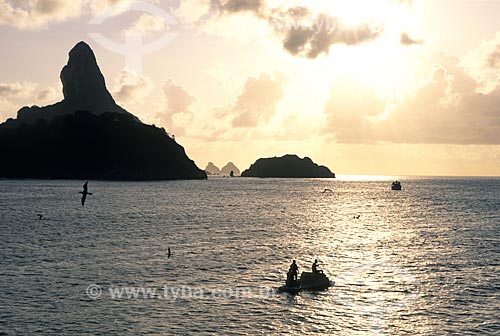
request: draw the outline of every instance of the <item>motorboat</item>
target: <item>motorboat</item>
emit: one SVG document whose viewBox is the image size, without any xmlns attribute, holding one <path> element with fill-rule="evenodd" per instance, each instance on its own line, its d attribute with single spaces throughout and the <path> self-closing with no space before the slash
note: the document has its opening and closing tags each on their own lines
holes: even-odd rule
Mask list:
<svg viewBox="0 0 500 336">
<path fill-rule="evenodd" d="M 277 290 L 279 292 L 286 292 L 290 293 L 295 294 L 301 291 L 307 290 L 312 291 L 318 291 L 325 290 L 334 284 L 322 271 L 314 272 L 305 272 L 305 271 L 301 273 L 300 278 L 295 281 L 292 280 L 287 282 L 284 286 L 279 287 Z"/>
<path fill-rule="evenodd" d="M 395 182 L 392 182 L 391 189 L 394 190 L 402 190 L 401 182 L 397 181 L 393 181 Z"/>
</svg>

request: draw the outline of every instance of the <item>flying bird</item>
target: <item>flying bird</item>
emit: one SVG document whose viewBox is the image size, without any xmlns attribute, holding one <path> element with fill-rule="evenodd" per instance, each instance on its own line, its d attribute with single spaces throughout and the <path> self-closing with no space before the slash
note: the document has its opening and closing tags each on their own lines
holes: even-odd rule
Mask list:
<svg viewBox="0 0 500 336">
<path fill-rule="evenodd" d="M 43 215 L 42 214 L 38 214 L 39 220 L 42 220 L 43 219 Z"/>
<path fill-rule="evenodd" d="M 327 188 L 325 189 L 324 189 L 323 193 L 329 192 L 333 192 L 331 189 Z"/>
<path fill-rule="evenodd" d="M 88 190 L 88 180 L 83 186 L 83 190 L 84 191 L 78 192 L 82 194 L 81 203 L 82 203 L 82 207 L 84 206 L 87 195 L 92 195 L 92 193 L 89 193 Z"/>
<path fill-rule="evenodd" d="M 168 247 L 167 252 L 167 259 L 170 259 L 171 256 L 171 252 L 170 247 Z"/>
</svg>

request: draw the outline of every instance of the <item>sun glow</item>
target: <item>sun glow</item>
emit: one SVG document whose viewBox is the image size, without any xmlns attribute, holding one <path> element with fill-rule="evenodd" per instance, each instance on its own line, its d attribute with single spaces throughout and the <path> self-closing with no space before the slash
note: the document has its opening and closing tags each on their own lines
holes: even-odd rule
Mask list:
<svg viewBox="0 0 500 336">
<path fill-rule="evenodd" d="M 312 3 L 309 1 L 308 6 L 313 7 L 315 10 L 330 14 L 335 17 L 339 17 L 345 24 L 350 25 L 360 24 L 368 22 L 378 22 L 385 23 L 392 18 L 390 17 L 396 8 L 401 7 L 397 1 L 393 0 L 351 0 L 347 1 L 343 0 L 319 0 Z"/>
<path fill-rule="evenodd" d="M 409 6 L 405 1 L 391 0 L 319 0 L 312 2 L 308 2 L 307 6 L 316 12 L 326 13 L 331 16 L 339 18 L 340 22 L 344 29 L 351 27 L 355 29 L 361 25 L 369 25 L 382 31 L 381 35 L 375 39 L 355 46 L 336 45 L 332 47 L 331 53 L 327 60 L 325 66 L 334 66 L 336 75 L 350 78 L 362 85 L 374 88 L 381 97 L 390 97 L 402 87 L 409 85 L 409 81 L 417 70 L 417 66 L 420 53 L 419 48 L 406 48 L 400 45 L 401 33 L 407 33 L 417 38 L 421 37 L 420 21 L 415 10 L 416 4 Z"/>
</svg>

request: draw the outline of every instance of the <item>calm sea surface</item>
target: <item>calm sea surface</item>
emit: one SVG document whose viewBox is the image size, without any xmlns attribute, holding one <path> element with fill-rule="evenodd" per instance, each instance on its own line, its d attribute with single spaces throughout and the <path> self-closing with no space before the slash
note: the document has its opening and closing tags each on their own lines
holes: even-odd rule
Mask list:
<svg viewBox="0 0 500 336">
<path fill-rule="evenodd" d="M 115 335 L 199 335 L 208 334 L 245 335 L 332 335 L 437 335 L 500 334 L 500 179 L 420 178 L 402 178 L 403 191 L 390 191 L 390 178 L 341 178 L 336 180 L 212 178 L 207 181 L 190 181 L 135 183 L 89 181 L 89 191 L 93 192 L 82 209 L 79 192 L 83 181 L 0 181 L 0 334 Z M 326 291 L 294 295 L 273 293 L 273 289 L 283 284 L 290 261 L 295 258 L 301 270 L 309 270 L 315 257 L 335 285 Z M 333 189 L 332 193 L 321 193 L 326 188 Z M 168 246 L 173 256 L 167 258 Z"/>
</svg>

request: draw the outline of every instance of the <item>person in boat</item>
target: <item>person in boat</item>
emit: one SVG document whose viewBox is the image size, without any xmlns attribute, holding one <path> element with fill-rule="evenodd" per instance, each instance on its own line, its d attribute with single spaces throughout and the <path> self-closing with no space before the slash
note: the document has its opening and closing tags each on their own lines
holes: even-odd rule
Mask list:
<svg viewBox="0 0 500 336">
<path fill-rule="evenodd" d="M 292 264 L 291 264 L 288 272 L 287 273 L 287 283 L 286 281 L 287 286 L 290 286 L 296 282 L 298 277 L 298 267 L 295 260 L 293 260 Z"/>
<path fill-rule="evenodd" d="M 291 265 L 290 266 L 289 272 L 291 273 L 292 277 L 293 280 L 296 281 L 298 276 L 298 267 L 295 260 L 293 260 Z"/>
<path fill-rule="evenodd" d="M 315 274 L 323 274 L 323 271 L 318 269 L 318 266 L 319 264 L 317 259 L 315 259 L 313 264 L 312 265 L 312 272 Z"/>
</svg>

